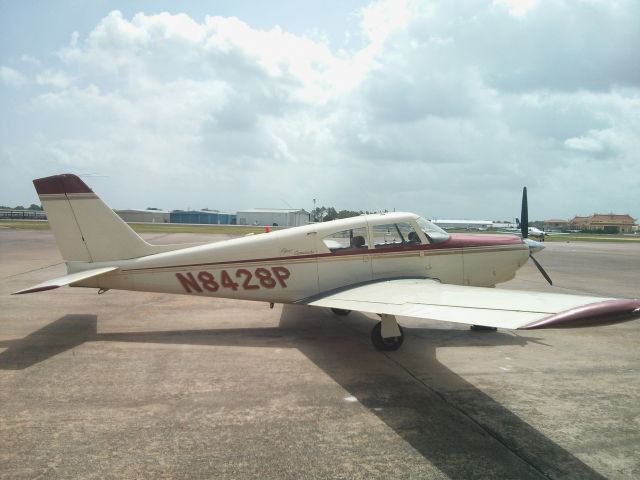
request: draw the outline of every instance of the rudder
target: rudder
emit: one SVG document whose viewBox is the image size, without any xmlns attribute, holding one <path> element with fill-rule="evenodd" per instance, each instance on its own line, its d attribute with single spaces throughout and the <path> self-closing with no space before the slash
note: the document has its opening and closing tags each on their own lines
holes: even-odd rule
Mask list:
<svg viewBox="0 0 640 480">
<path fill-rule="evenodd" d="M 55 240 L 64 260 L 68 262 L 98 262 L 129 259 L 157 253 L 167 249 L 154 247 L 143 240 L 78 177 L 72 174 L 63 174 L 33 180 L 33 182 L 54 234 Z"/>
</svg>

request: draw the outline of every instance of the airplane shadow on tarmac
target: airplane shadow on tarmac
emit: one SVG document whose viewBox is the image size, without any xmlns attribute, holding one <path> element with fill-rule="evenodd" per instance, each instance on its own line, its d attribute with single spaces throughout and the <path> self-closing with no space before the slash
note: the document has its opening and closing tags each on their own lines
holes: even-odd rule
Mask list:
<svg viewBox="0 0 640 480">
<path fill-rule="evenodd" d="M 428 328 L 404 328 L 406 337 L 404 351 L 384 353 L 375 350 L 369 342 L 368 334 L 373 322 L 370 317 L 354 312 L 348 317 L 335 317 L 324 310 L 284 305 L 279 327 L 136 332 L 126 333 L 97 333 L 97 315 L 69 314 L 21 339 L 0 342 L 6 350 L 0 354 L 0 370 L 18 370 L 27 368 L 87 342 L 106 341 L 219 346 L 296 348 L 406 441 L 427 460 L 450 478 L 563 478 L 600 479 L 605 478 L 438 361 L 436 355 L 436 347 L 524 345 L 537 339 L 499 332 L 492 333 Z M 420 378 L 403 365 L 402 355 L 410 355 L 414 364 L 419 364 L 427 379 Z"/>
</svg>

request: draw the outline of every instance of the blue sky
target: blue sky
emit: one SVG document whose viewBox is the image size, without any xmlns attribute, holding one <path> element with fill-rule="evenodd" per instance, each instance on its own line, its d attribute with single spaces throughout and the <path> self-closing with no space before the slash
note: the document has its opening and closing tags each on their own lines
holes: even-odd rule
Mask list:
<svg viewBox="0 0 640 480">
<path fill-rule="evenodd" d="M 578 214 L 617 212 L 640 216 L 640 70 L 635 54 L 640 41 L 640 4 L 632 1 L 597 1 L 475 0 L 462 3 L 400 0 L 367 2 L 257 2 L 77 1 L 0 2 L 0 205 L 37 203 L 30 179 L 65 172 L 79 173 L 113 208 L 214 208 L 231 211 L 254 207 L 312 207 L 312 200 L 339 208 L 408 210 L 430 217 L 507 219 L 517 215 L 521 186 L 529 186 L 531 218 L 569 217 Z"/>
</svg>

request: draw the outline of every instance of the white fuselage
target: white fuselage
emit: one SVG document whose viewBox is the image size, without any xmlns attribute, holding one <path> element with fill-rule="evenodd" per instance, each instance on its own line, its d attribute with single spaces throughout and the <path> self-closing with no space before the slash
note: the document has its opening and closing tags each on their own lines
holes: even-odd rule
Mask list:
<svg viewBox="0 0 640 480">
<path fill-rule="evenodd" d="M 448 241 L 434 244 L 420 231 L 421 243 L 376 245 L 371 227 L 392 222 L 415 222 L 416 214 L 392 214 L 364 216 L 234 239 L 126 260 L 102 262 L 106 265 L 120 267 L 117 271 L 78 283 L 74 286 L 185 294 L 287 303 L 292 303 L 349 285 L 391 278 L 433 278 L 447 284 L 482 286 L 488 287 L 513 278 L 517 269 L 526 263 L 529 253 L 528 247 L 514 236 L 466 235 L 452 235 Z M 368 247 L 332 251 L 324 240 L 329 236 L 346 228 L 360 228 L 369 233 Z M 71 272 L 100 267 L 102 263 L 71 262 L 68 267 Z"/>
</svg>

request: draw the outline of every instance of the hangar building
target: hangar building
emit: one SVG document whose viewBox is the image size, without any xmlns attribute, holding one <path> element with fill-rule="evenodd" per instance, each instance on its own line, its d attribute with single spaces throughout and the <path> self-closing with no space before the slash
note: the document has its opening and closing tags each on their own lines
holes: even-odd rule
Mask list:
<svg viewBox="0 0 640 480">
<path fill-rule="evenodd" d="M 124 210 L 114 210 L 116 214 L 120 216 L 126 223 L 167 223 L 170 219 L 169 212 L 160 210 L 145 210 L 128 209 Z"/>
<path fill-rule="evenodd" d="M 242 210 L 237 212 L 238 225 L 282 226 L 291 227 L 305 225 L 309 223 L 309 213 L 302 209 L 268 209 L 257 208 L 255 209 Z"/>
<path fill-rule="evenodd" d="M 182 211 L 179 210 L 170 212 L 170 223 L 197 224 L 219 224 L 232 225 L 236 224 L 236 215 L 221 212 L 214 210 L 204 210 Z"/>
</svg>

